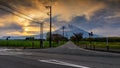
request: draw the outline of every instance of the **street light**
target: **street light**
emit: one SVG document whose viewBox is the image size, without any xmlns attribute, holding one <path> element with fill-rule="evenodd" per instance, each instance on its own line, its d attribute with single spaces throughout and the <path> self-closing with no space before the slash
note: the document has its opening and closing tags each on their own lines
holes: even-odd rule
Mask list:
<svg viewBox="0 0 120 68">
<path fill-rule="evenodd" d="M 52 6 L 45 6 L 45 7 L 50 9 L 49 15 L 50 17 L 50 30 L 49 37 L 50 35 L 49 42 L 49 47 L 52 47 Z"/>
</svg>

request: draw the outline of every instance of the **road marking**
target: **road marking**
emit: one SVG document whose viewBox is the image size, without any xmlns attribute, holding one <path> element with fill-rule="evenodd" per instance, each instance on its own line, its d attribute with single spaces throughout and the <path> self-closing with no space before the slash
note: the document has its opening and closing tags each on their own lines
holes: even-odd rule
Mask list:
<svg viewBox="0 0 120 68">
<path fill-rule="evenodd" d="M 10 49 L 4 48 L 0 48 L 0 52 L 3 51 L 15 51 L 13 50 L 17 51 L 20 51 L 22 49 Z"/>
<path fill-rule="evenodd" d="M 32 53 L 25 52 L 21 52 L 20 53 L 21 49 L 0 49 L 0 55 L 32 55 Z"/>
<path fill-rule="evenodd" d="M 89 67 L 78 65 L 65 62 L 56 60 L 39 60 L 37 61 L 48 63 L 61 65 L 74 67 L 81 68 L 91 68 Z"/>
<path fill-rule="evenodd" d="M 13 49 L 0 49 L 0 51 L 8 51 Z"/>
</svg>

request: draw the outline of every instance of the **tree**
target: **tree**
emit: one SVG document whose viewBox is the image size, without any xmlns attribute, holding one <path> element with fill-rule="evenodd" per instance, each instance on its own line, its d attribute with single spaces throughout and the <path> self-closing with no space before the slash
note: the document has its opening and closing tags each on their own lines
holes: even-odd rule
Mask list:
<svg viewBox="0 0 120 68">
<path fill-rule="evenodd" d="M 52 41 L 54 41 L 58 43 L 60 41 L 64 41 L 62 40 L 66 41 L 69 40 L 67 38 L 59 34 L 52 34 Z M 47 40 L 49 40 L 49 34 L 45 37 L 47 37 Z"/>
<path fill-rule="evenodd" d="M 50 41 L 50 32 L 47 32 L 46 37 L 47 42 L 49 39 Z"/>
<path fill-rule="evenodd" d="M 26 37 L 26 40 L 34 40 L 34 37 Z"/>
<path fill-rule="evenodd" d="M 74 34 L 70 39 L 73 41 L 80 41 L 83 37 L 83 33 L 72 33 Z"/>
<path fill-rule="evenodd" d="M 7 40 L 11 37 L 9 36 L 5 38 L 7 39 L 5 40 Z"/>
<path fill-rule="evenodd" d="M 93 32 L 88 33 L 89 35 L 89 40 L 90 44 L 91 44 L 93 40 L 92 35 L 93 37 Z"/>
</svg>

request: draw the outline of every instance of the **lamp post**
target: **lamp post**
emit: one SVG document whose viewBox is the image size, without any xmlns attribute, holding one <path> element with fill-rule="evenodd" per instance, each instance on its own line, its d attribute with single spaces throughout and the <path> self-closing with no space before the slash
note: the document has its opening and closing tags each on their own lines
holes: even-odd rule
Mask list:
<svg viewBox="0 0 120 68">
<path fill-rule="evenodd" d="M 49 37 L 49 47 L 52 47 L 52 6 L 46 6 L 46 8 L 49 8 L 50 12 L 49 11 L 50 21 L 50 30 L 49 33 L 50 31 L 49 35 L 50 39 Z"/>
</svg>

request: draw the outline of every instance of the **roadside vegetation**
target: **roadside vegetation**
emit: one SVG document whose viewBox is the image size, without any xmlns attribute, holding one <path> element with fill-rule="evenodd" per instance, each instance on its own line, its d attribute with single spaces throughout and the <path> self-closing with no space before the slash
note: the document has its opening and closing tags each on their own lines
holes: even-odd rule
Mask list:
<svg viewBox="0 0 120 68">
<path fill-rule="evenodd" d="M 75 35 L 70 38 L 76 45 L 77 45 L 82 48 L 91 49 L 95 50 L 99 50 L 112 51 L 119 51 L 120 53 L 120 37 L 101 37 L 95 38 L 93 37 L 93 33 L 92 32 L 88 34 L 89 36 L 89 38 L 83 38 L 83 34 L 82 33 L 78 33 L 74 34 Z"/>
<path fill-rule="evenodd" d="M 113 51 L 119 51 L 120 53 L 120 37 L 106 37 L 92 38 L 93 37 L 85 38 L 81 38 L 81 39 L 78 37 L 75 37 L 71 39 L 78 39 L 79 38 L 79 40 L 75 41 L 77 40 L 73 40 L 74 43 L 80 47 L 83 48 L 96 50 L 100 50 Z M 80 37 L 81 37 L 81 36 L 80 35 Z"/>
<path fill-rule="evenodd" d="M 75 42 L 75 45 L 76 43 L 79 47 L 84 48 L 98 49 L 106 49 L 107 46 L 109 46 L 110 49 L 120 49 L 120 42 L 108 42 L 108 45 L 107 44 L 106 42 L 98 42 L 94 41 L 91 43 L 88 41 L 78 41 L 80 42 Z"/>
<path fill-rule="evenodd" d="M 15 47 L 20 48 L 49 48 L 50 47 L 49 44 L 50 46 L 49 41 L 49 33 L 46 38 L 47 39 L 36 39 L 33 37 L 27 37 L 23 40 L 12 40 L 8 39 L 11 37 L 9 36 L 5 38 L 7 39 L 1 40 L 0 41 L 0 47 L 8 47 L 17 48 Z M 52 34 L 52 47 L 57 47 L 66 43 L 68 40 L 67 38 L 59 34 Z"/>
<path fill-rule="evenodd" d="M 15 48 L 13 47 L 24 48 L 40 48 L 40 41 L 38 40 L 0 40 L 0 47 L 12 47 Z M 52 43 L 52 47 L 56 47 L 61 45 L 65 43 L 66 42 L 60 41 L 59 43 L 53 42 Z M 44 48 L 49 48 L 49 41 L 43 41 L 43 44 Z"/>
<path fill-rule="evenodd" d="M 70 39 L 67 38 L 62 35 L 58 34 L 52 34 L 52 47 L 57 47 L 64 44 L 69 40 L 73 41 L 75 44 L 82 48 L 92 49 L 96 50 L 95 49 L 105 50 L 109 51 L 110 50 L 119 50 L 120 52 L 120 37 L 101 37 L 95 38 L 93 37 L 93 33 L 91 33 L 93 32 L 89 33 L 89 38 L 83 38 L 83 34 L 81 33 L 74 33 L 74 35 L 70 37 Z M 40 43 L 40 39 L 34 39 L 34 37 L 28 37 L 24 40 L 9 40 L 10 37 L 7 37 L 6 40 L 0 40 L 0 47 L 12 47 L 27 48 L 49 48 L 49 41 L 50 37 L 49 39 L 49 33 L 46 38 L 47 39 L 42 39 L 43 41 L 43 47 L 41 47 Z"/>
</svg>

